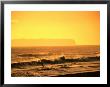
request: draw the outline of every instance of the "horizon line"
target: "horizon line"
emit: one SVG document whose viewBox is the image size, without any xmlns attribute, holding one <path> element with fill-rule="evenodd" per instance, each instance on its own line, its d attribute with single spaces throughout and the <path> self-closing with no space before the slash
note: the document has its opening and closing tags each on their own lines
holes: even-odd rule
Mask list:
<svg viewBox="0 0 110 87">
<path fill-rule="evenodd" d="M 13 47 L 64 47 L 64 46 L 10 46 Z M 97 44 L 95 45 L 96 44 L 91 45 L 93 44 L 89 45 L 84 44 L 86 45 L 81 44 L 83 45 L 72 45 L 75 46 L 101 46 Z M 71 46 L 65 45 L 66 48 L 67 47 L 73 47 Z"/>
<path fill-rule="evenodd" d="M 13 40 L 31 40 L 44 39 L 56 39 L 58 38 L 36 38 L 30 39 L 32 38 L 25 39 L 21 38 L 19 39 L 10 39 Z M 73 39 L 69 39 L 59 38 L 59 39 L 70 40 L 75 40 Z"/>
</svg>

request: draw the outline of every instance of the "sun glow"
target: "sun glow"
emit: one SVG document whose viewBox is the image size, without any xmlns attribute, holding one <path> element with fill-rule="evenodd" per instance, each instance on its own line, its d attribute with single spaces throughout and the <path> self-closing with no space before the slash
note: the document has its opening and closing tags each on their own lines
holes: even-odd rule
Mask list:
<svg viewBox="0 0 110 87">
<path fill-rule="evenodd" d="M 37 46 L 42 43 L 43 43 L 42 41 L 40 42 L 40 39 L 47 39 L 48 43 L 46 45 L 49 46 L 52 44 L 51 41 L 54 40 L 54 46 L 56 42 L 56 46 L 59 45 L 58 41 L 60 40 L 65 42 L 59 44 L 62 45 L 72 45 L 71 42 L 72 39 L 73 40 L 73 44 L 74 46 L 74 42 L 78 45 L 99 45 L 100 43 L 100 12 L 98 11 L 12 11 L 11 14 L 11 22 L 12 32 L 11 36 L 12 40 L 12 46 L 23 46 L 23 44 L 26 44 L 25 39 L 28 40 L 27 44 L 28 43 L 31 41 L 32 43 L 28 44 L 30 46 L 33 46 L 33 44 L 31 44 L 36 42 L 34 41 L 32 41 L 34 39 L 39 40 L 36 45 Z M 47 42 L 45 42 L 44 41 L 44 46 L 45 44 Z M 70 42 L 67 41 L 69 41 L 70 39 Z M 66 43 L 67 42 L 69 43 Z"/>
</svg>

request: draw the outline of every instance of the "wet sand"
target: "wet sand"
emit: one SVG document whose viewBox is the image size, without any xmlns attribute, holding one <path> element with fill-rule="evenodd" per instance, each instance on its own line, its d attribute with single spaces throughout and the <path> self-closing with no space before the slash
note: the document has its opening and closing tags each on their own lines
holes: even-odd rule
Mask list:
<svg viewBox="0 0 110 87">
<path fill-rule="evenodd" d="M 100 62 L 98 61 L 95 61 L 91 62 L 80 62 L 76 63 L 72 62 L 71 63 L 51 64 L 46 64 L 44 67 L 39 65 L 40 66 L 36 65 L 31 65 L 18 67 L 12 68 L 11 76 L 14 77 L 99 77 L 100 75 Z"/>
<path fill-rule="evenodd" d="M 64 75 L 54 76 L 52 77 L 100 77 L 100 71 L 96 71 L 94 72 L 87 72 L 74 74 L 68 74 Z"/>
</svg>

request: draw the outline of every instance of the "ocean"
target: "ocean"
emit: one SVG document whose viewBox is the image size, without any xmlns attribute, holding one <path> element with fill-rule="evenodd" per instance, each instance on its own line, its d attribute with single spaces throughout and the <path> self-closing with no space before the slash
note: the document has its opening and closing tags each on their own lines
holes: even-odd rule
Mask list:
<svg viewBox="0 0 110 87">
<path fill-rule="evenodd" d="M 47 76 L 56 76 L 68 74 L 73 74 L 77 73 L 86 72 L 100 71 L 100 46 L 96 45 L 82 45 L 78 46 L 51 46 L 27 47 L 12 47 L 11 50 L 11 56 L 12 76 L 22 77 L 35 76 L 42 76 L 40 77 Z"/>
</svg>

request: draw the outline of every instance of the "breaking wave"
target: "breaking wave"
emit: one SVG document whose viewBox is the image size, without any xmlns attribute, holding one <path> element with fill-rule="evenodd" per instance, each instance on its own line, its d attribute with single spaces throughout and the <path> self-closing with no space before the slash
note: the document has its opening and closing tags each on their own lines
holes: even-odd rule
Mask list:
<svg viewBox="0 0 110 87">
<path fill-rule="evenodd" d="M 76 58 L 76 59 L 65 58 L 65 56 L 63 56 L 59 58 L 54 60 L 42 59 L 37 61 L 29 61 L 29 62 L 18 62 L 18 63 L 13 63 L 11 65 L 12 68 L 19 68 L 23 66 L 36 66 L 36 65 L 44 65 L 44 64 L 61 64 L 61 63 L 70 63 L 70 62 L 91 62 L 91 61 L 100 61 L 100 56 L 96 56 L 96 57 L 82 57 L 82 58 Z M 28 56 L 32 56 L 32 55 L 28 55 Z M 33 55 L 33 56 L 36 56 L 36 55 Z M 27 55 L 26 55 L 27 56 Z"/>
</svg>

